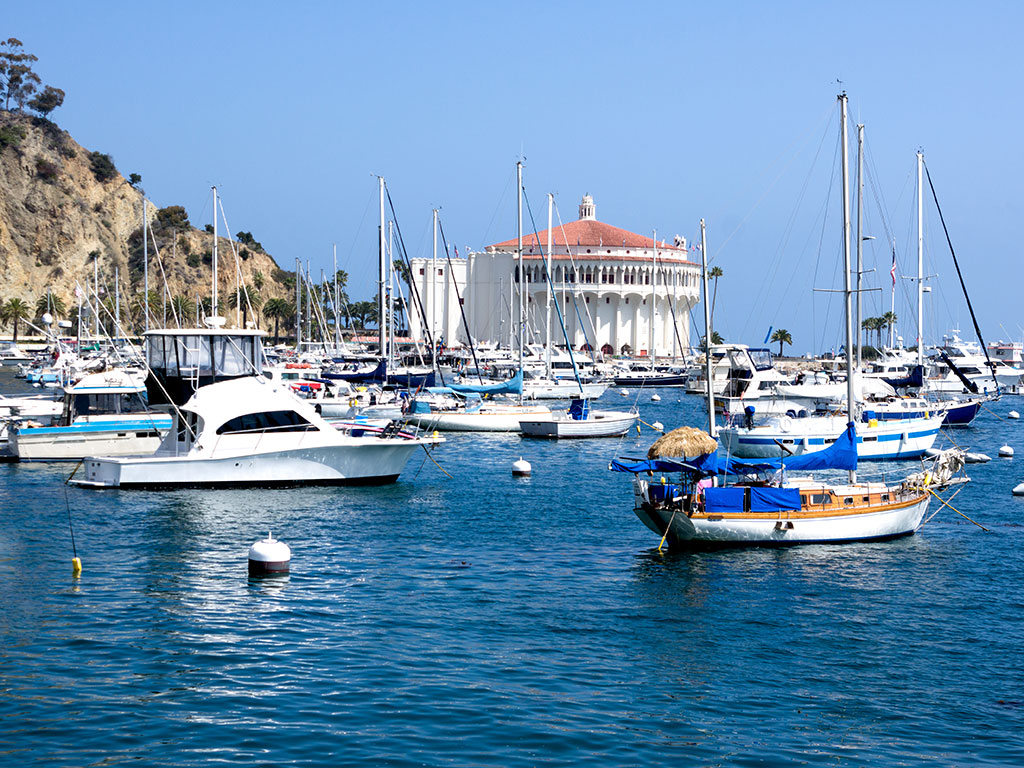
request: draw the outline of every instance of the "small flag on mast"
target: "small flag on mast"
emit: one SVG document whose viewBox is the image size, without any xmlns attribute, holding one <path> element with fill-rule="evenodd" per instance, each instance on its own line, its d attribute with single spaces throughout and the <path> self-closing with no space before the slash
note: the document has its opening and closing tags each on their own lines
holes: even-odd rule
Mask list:
<svg viewBox="0 0 1024 768">
<path fill-rule="evenodd" d="M 895 250 L 893 254 L 892 266 L 890 271 L 892 280 L 893 287 L 896 283 L 896 263 Z"/>
</svg>

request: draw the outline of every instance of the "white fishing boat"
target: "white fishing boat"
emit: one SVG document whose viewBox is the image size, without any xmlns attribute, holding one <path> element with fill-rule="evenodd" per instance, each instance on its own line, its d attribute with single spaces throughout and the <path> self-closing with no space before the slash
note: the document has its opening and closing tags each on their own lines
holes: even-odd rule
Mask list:
<svg viewBox="0 0 1024 768">
<path fill-rule="evenodd" d="M 171 419 L 166 414 L 150 412 L 145 398 L 146 389 L 141 379 L 120 368 L 84 376 L 78 383 L 65 389 L 61 415 L 55 424 L 44 426 L 26 422 L 15 425 L 9 434 L 9 450 L 21 461 L 50 461 L 73 460 L 100 453 L 117 456 L 151 453 L 159 446 L 162 436 L 171 428 Z"/>
<path fill-rule="evenodd" d="M 382 430 L 368 426 L 335 428 L 316 412 L 314 404 L 296 396 L 289 383 L 263 377 L 262 330 L 223 329 L 214 321 L 211 328 L 151 331 L 146 334 L 147 390 L 150 403 L 166 408 L 173 415 L 173 426 L 151 455 L 126 457 L 97 456 L 86 460 L 74 481 L 90 487 L 276 486 L 306 484 L 381 484 L 395 481 L 412 452 L 440 441 L 401 432 L 396 425 Z"/>
<path fill-rule="evenodd" d="M 553 411 L 550 418 L 536 420 L 524 419 L 518 423 L 524 437 L 550 438 L 596 438 L 621 436 L 634 426 L 638 418 L 636 409 L 626 412 L 592 409 L 587 399 L 574 399 L 566 411 Z"/>
<path fill-rule="evenodd" d="M 393 429 L 348 425 L 340 430 L 325 421 L 310 404 L 296 397 L 289 388 L 261 377 L 247 376 L 203 386 L 175 413 L 174 426 L 153 455 L 123 458 L 99 457 L 86 459 L 74 482 L 82 486 L 134 488 L 268 486 L 343 484 L 377 485 L 395 482 L 414 450 L 440 443 L 441 438 L 421 437 Z"/>
</svg>

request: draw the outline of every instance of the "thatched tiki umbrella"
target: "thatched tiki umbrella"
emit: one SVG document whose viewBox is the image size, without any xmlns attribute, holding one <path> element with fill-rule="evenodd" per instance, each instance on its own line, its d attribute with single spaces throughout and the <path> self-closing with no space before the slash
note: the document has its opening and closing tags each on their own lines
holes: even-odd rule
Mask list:
<svg viewBox="0 0 1024 768">
<path fill-rule="evenodd" d="M 654 442 L 647 453 L 649 459 L 664 457 L 694 457 L 717 451 L 717 441 L 712 438 L 705 432 L 699 429 L 691 427 L 680 427 L 664 435 Z"/>
</svg>

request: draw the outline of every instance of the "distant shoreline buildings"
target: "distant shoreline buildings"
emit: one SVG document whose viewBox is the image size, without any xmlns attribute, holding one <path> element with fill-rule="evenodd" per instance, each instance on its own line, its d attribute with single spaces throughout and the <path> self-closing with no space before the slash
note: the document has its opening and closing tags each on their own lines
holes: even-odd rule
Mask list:
<svg viewBox="0 0 1024 768">
<path fill-rule="evenodd" d="M 585 194 L 579 207 L 579 219 L 552 230 L 550 327 L 553 346 L 565 345 L 557 313 L 560 308 L 573 349 L 584 350 L 589 344 L 606 355 L 651 356 L 652 325 L 654 350 L 658 356 L 681 354 L 690 346 L 689 313 L 699 300 L 700 266 L 689 260 L 685 239 L 677 237 L 669 244 L 598 221 L 593 197 Z M 434 337 L 450 346 L 469 342 L 459 297 L 473 341 L 510 345 L 518 317 L 516 238 L 451 261 L 450 271 L 446 259 L 412 258 L 411 277 L 423 305 L 423 317 L 411 311 L 409 319 L 411 337 L 424 340 L 424 318 Z M 527 343 L 543 343 L 548 325 L 547 230 L 523 237 L 523 256 L 527 294 Z"/>
</svg>

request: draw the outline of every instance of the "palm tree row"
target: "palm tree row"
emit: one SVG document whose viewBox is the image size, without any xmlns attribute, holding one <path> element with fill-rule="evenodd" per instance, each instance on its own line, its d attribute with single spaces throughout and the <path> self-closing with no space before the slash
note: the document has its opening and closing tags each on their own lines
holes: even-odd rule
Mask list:
<svg viewBox="0 0 1024 768">
<path fill-rule="evenodd" d="M 861 324 L 862 330 L 875 333 L 877 342 L 876 347 L 882 347 L 882 332 L 895 326 L 898 319 L 896 313 L 889 311 L 878 317 L 870 317 L 863 320 Z"/>
</svg>

